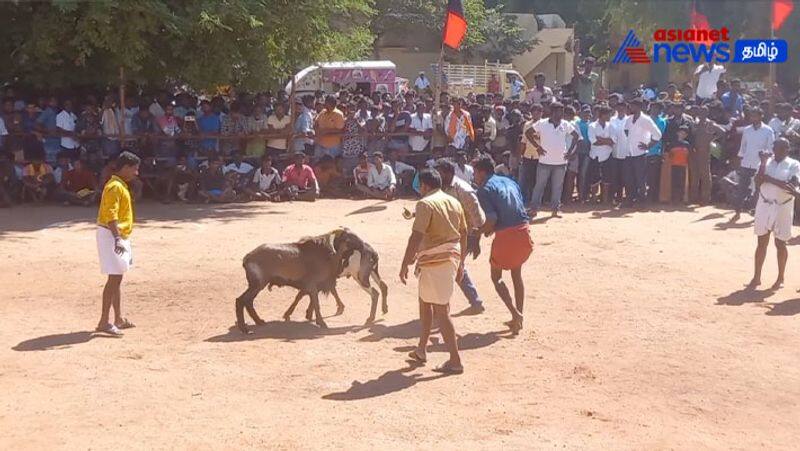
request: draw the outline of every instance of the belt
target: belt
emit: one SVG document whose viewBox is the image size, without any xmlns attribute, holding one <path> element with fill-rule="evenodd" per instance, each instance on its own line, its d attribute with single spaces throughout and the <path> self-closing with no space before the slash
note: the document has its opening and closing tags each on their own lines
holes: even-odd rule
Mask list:
<svg viewBox="0 0 800 451">
<path fill-rule="evenodd" d="M 779 202 L 775 200 L 770 200 L 764 197 L 764 195 L 760 192 L 759 191 L 759 195 L 764 202 L 770 205 L 785 205 L 795 199 L 792 197 L 783 202 Z"/>
</svg>

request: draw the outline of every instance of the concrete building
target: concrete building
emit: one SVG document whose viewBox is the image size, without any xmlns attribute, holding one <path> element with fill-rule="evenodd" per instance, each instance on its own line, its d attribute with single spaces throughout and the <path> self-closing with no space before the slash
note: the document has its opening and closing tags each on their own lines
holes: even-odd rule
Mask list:
<svg viewBox="0 0 800 451">
<path fill-rule="evenodd" d="M 573 35 L 573 28 L 567 28 L 562 19 L 557 15 L 512 14 L 523 29 L 524 36 L 529 39 L 535 39 L 535 46 L 529 51 L 514 57 L 511 62 L 524 78 L 529 86 L 533 86 L 533 75 L 538 72 L 546 74 L 548 86 L 552 86 L 569 82 L 572 76 L 573 55 L 569 43 Z M 397 75 L 413 81 L 421 70 L 431 76 L 430 66 L 438 61 L 441 39 L 439 33 L 429 31 L 423 28 L 406 27 L 393 30 L 379 38 L 373 58 L 393 61 L 397 66 Z M 484 61 L 478 57 L 465 60 L 451 61 L 455 63 L 483 65 Z"/>
</svg>

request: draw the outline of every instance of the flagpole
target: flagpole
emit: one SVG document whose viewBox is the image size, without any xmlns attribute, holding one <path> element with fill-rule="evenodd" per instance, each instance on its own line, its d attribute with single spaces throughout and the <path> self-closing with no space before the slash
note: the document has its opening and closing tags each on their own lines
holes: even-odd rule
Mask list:
<svg viewBox="0 0 800 451">
<path fill-rule="evenodd" d="M 771 114 L 775 114 L 776 96 L 776 85 L 776 68 L 774 62 L 769 62 L 769 75 L 770 97 L 770 104 Z M 771 28 L 771 39 L 774 40 L 776 38 L 774 25 L 771 20 L 770 26 Z"/>
<path fill-rule="evenodd" d="M 437 68 L 435 90 L 434 105 L 441 108 L 440 102 L 441 90 L 441 86 L 443 71 L 444 45 L 443 41 L 440 48 L 440 52 L 437 64 Z"/>
</svg>

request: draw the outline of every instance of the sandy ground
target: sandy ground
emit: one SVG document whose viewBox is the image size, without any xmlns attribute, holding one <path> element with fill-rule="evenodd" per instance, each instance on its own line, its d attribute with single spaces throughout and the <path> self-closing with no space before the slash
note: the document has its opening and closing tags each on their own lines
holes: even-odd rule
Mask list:
<svg viewBox="0 0 800 451">
<path fill-rule="evenodd" d="M 226 207 L 141 205 L 134 237 L 135 267 L 124 284 L 125 313 L 140 326 L 119 339 L 97 337 L 90 332 L 97 321 L 102 280 L 96 259 L 92 210 L 58 207 L 25 207 L 0 211 L 0 449 L 238 449 L 242 448 L 461 449 L 619 448 L 624 449 L 797 449 L 800 414 L 800 302 L 796 247 L 790 247 L 789 285 L 779 292 L 741 291 L 751 274 L 752 227 L 720 228 L 730 213 L 711 208 L 656 213 L 580 212 L 534 225 L 535 255 L 523 270 L 527 284 L 526 331 L 512 339 L 502 323 L 509 318 L 491 286 L 486 252 L 468 266 L 488 307 L 485 315 L 455 318 L 467 373 L 443 378 L 430 369 L 447 358 L 441 346 L 434 347 L 427 367 L 411 368 L 403 360 L 417 333 L 416 282 L 403 286 L 396 275 L 411 223 L 401 219 L 401 209 L 412 202 L 322 201 L 312 204 L 254 204 Z M 390 312 L 371 328 L 362 325 L 368 314 L 368 297 L 348 279 L 338 285 L 347 308 L 343 316 L 328 318 L 329 331 L 302 322 L 303 302 L 290 323 L 280 319 L 295 293 L 288 288 L 261 293 L 255 306 L 268 323 L 248 338 L 232 329 L 235 298 L 246 287 L 240 258 L 255 246 L 323 232 L 340 225 L 348 226 L 368 240 L 381 254 L 383 274 L 390 286 Z M 774 249 L 770 249 L 764 282 L 775 277 Z M 455 313 L 468 305 L 459 292 L 453 303 Z M 334 314 L 333 299 L 323 299 L 323 314 Z"/>
</svg>

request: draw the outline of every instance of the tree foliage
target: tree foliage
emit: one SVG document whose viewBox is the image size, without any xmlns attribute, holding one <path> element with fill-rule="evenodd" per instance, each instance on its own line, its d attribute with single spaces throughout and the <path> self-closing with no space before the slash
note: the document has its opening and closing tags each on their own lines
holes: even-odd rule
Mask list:
<svg viewBox="0 0 800 451">
<path fill-rule="evenodd" d="M 124 68 L 130 79 L 143 84 L 185 83 L 197 88 L 210 88 L 223 84 L 233 84 L 249 89 L 262 89 L 273 86 L 301 66 L 318 60 L 358 58 L 368 54 L 372 41 L 366 22 L 372 13 L 369 0 L 101 0 L 95 1 L 52 0 L 35 2 L 0 2 L 0 51 L 5 61 L 0 62 L 0 80 L 17 80 L 40 87 L 53 87 L 81 84 L 103 85 L 116 80 L 120 67 Z"/>
</svg>

